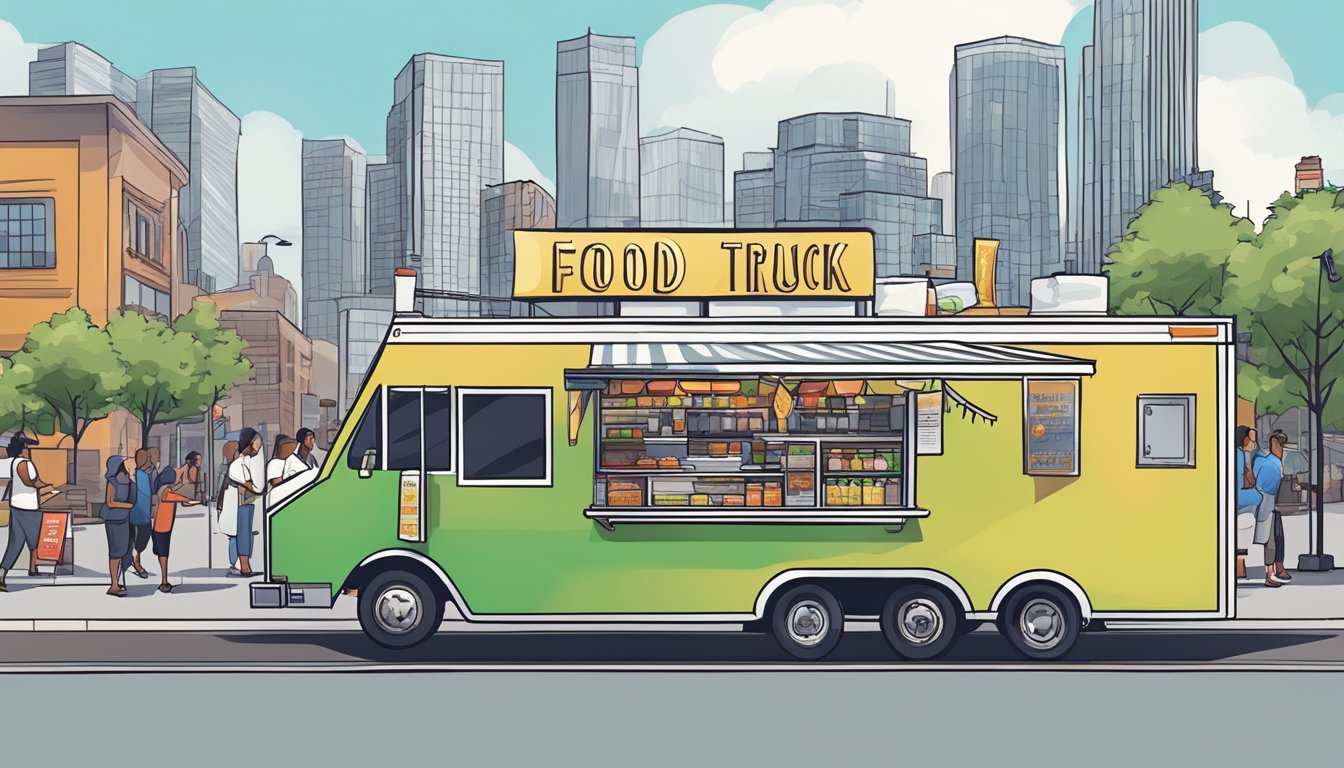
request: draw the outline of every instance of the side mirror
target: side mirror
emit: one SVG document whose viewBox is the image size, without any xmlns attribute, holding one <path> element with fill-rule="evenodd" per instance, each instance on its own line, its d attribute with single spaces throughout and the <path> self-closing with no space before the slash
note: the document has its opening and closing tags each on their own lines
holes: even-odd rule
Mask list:
<svg viewBox="0 0 1344 768">
<path fill-rule="evenodd" d="M 365 479 L 372 477 L 372 472 L 377 466 L 377 449 L 367 449 L 363 455 L 358 477 Z"/>
</svg>

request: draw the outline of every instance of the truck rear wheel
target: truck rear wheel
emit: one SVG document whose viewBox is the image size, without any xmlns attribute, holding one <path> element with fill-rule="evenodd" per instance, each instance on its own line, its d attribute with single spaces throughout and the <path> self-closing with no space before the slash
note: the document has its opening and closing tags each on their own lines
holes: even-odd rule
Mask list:
<svg viewBox="0 0 1344 768">
<path fill-rule="evenodd" d="M 843 632 L 844 618 L 839 602 L 827 589 L 812 585 L 804 585 L 789 590 L 775 602 L 770 623 L 775 638 L 786 651 L 797 658 L 807 660 L 818 660 L 832 652 L 839 642 Z"/>
<path fill-rule="evenodd" d="M 375 643 L 387 649 L 406 649 L 425 641 L 437 631 L 443 618 L 443 605 L 429 584 L 418 575 L 406 571 L 388 570 L 375 576 L 359 592 L 357 613 L 363 631 Z"/>
<path fill-rule="evenodd" d="M 1060 588 L 1045 584 L 1038 584 L 1021 588 L 1010 596 L 999 619 L 999 629 L 1018 653 L 1027 658 L 1035 660 L 1053 660 L 1061 658 L 1071 651 L 1082 629 L 1081 614 L 1073 598 Z"/>
<path fill-rule="evenodd" d="M 881 630 L 892 647 L 903 658 L 914 660 L 936 659 L 949 649 L 959 633 L 959 618 L 955 607 L 947 595 L 937 588 L 915 584 L 898 588 L 887 601 L 880 617 Z"/>
</svg>

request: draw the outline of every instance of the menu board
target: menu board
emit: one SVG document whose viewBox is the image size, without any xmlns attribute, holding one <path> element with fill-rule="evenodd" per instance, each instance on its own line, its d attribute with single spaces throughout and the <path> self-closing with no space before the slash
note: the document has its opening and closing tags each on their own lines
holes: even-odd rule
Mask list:
<svg viewBox="0 0 1344 768">
<path fill-rule="evenodd" d="M 60 562 L 62 556 L 70 516 L 68 512 L 43 512 L 40 519 L 39 540 L 37 551 L 37 559 Z"/>
<path fill-rule="evenodd" d="M 942 455 L 942 422 L 944 403 L 942 391 L 916 394 L 917 413 L 916 424 L 917 430 L 916 449 L 917 455 Z"/>
<path fill-rule="evenodd" d="M 1079 472 L 1079 435 L 1078 426 L 1079 380 L 1035 380 L 1027 379 L 1024 385 L 1024 439 L 1024 472 L 1029 475 L 1054 476 L 1077 476 Z"/>
</svg>

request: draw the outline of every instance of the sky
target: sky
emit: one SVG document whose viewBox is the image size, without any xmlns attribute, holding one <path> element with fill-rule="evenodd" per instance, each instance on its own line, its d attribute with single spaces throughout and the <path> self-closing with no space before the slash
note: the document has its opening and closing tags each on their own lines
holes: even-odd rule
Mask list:
<svg viewBox="0 0 1344 768">
<path fill-rule="evenodd" d="M 682 125 L 725 137 L 728 172 L 740 167 L 740 153 L 772 147 L 777 120 L 804 112 L 828 110 L 884 111 L 886 81 L 894 83 L 897 115 L 913 120 L 913 151 L 927 158 L 930 174 L 948 169 L 947 77 L 954 44 L 1012 33 L 1066 46 L 1071 83 L 1078 73 L 1081 46 L 1090 41 L 1092 5 L 1084 0 L 783 0 L 704 5 L 693 0 L 493 2 L 254 0 L 120 0 L 116 3 L 0 0 L 0 94 L 26 93 L 27 64 L 41 44 L 77 39 L 135 77 L 152 68 L 193 65 L 208 88 L 244 120 L 240 152 L 240 229 L 245 241 L 273 232 L 300 243 L 299 150 L 301 137 L 349 136 L 372 154 L 381 154 L 394 77 L 411 55 L 424 51 L 505 61 L 505 178 L 532 178 L 553 189 L 555 43 L 587 31 L 634 36 L 640 45 L 640 133 Z M 1200 165 L 1215 172 L 1215 184 L 1243 215 L 1248 201 L 1256 218 L 1292 181 L 1292 163 L 1305 154 L 1322 154 L 1328 176 L 1344 184 L 1344 69 L 1337 65 L 1337 31 L 1344 26 L 1344 4 L 1333 0 L 1205 0 L 1201 5 Z M 299 247 L 275 252 L 278 269 L 292 279 L 298 278 Z M 1073 123 L 1077 93 L 1072 87 L 1067 109 Z"/>
</svg>

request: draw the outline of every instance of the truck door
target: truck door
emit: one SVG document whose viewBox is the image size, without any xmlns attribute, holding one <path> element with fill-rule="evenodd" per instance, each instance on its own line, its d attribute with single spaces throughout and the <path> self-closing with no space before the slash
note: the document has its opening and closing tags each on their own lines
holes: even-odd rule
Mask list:
<svg viewBox="0 0 1344 768">
<path fill-rule="evenodd" d="M 377 497 L 399 539 L 412 542 L 426 542 L 428 530 L 427 516 L 437 500 L 427 480 L 427 474 L 448 471 L 451 467 L 451 395 L 448 387 L 410 387 L 390 386 L 384 388 L 371 402 L 352 443 L 350 459 L 358 464 L 360 478 L 378 484 Z"/>
</svg>

